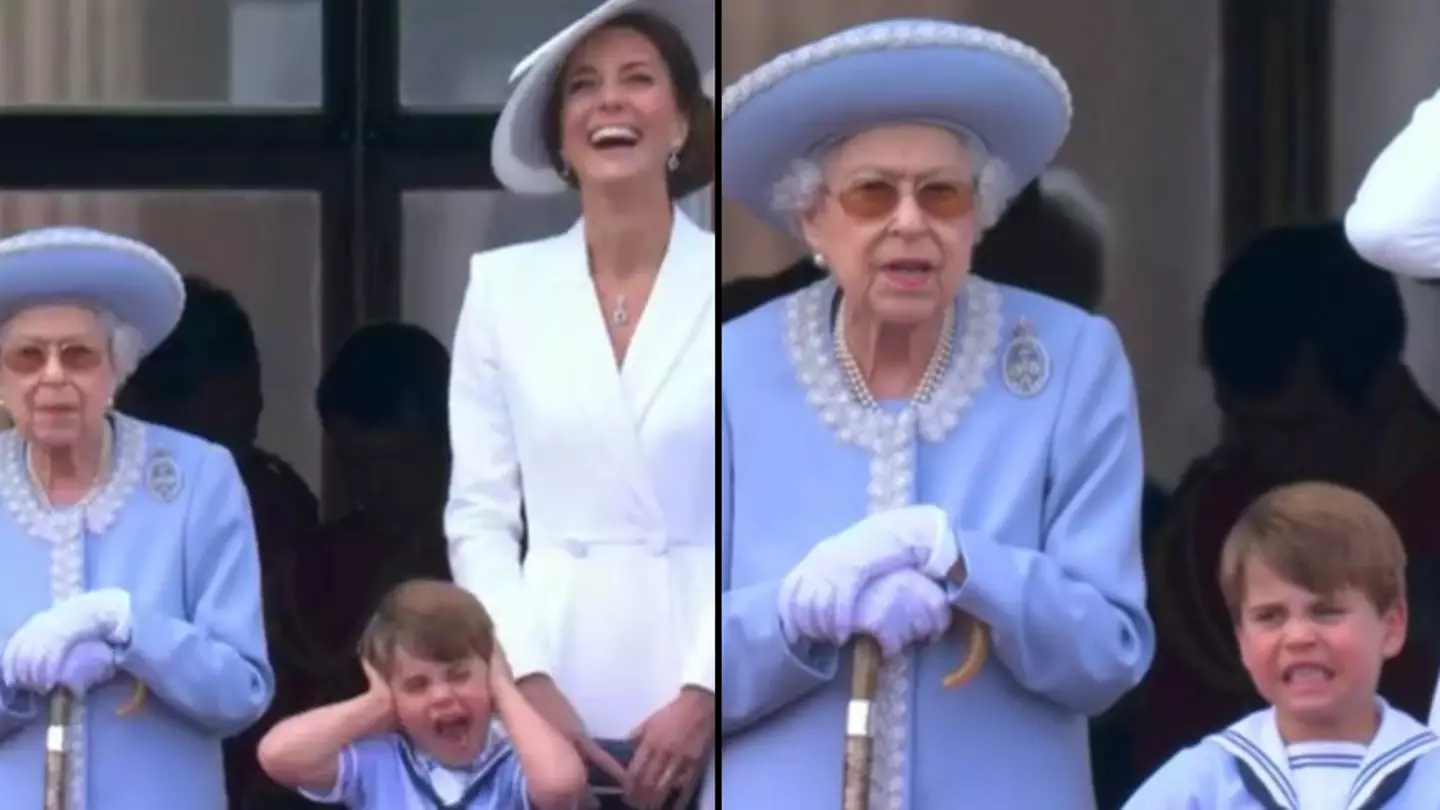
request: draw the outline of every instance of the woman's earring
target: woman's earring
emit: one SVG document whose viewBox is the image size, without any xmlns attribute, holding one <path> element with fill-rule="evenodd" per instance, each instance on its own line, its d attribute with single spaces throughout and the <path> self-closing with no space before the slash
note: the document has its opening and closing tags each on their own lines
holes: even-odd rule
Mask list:
<svg viewBox="0 0 1440 810">
<path fill-rule="evenodd" d="M 822 253 L 817 252 L 812 255 L 812 261 L 815 266 L 821 269 L 825 269 L 827 267 L 825 258 Z"/>
<path fill-rule="evenodd" d="M 667 161 L 667 166 L 670 172 L 675 172 L 679 170 L 680 166 L 680 149 L 678 148 L 671 152 Z"/>
<path fill-rule="evenodd" d="M 572 179 L 573 174 L 572 169 L 568 161 L 562 159 L 559 174 L 562 179 L 568 182 Z"/>
</svg>

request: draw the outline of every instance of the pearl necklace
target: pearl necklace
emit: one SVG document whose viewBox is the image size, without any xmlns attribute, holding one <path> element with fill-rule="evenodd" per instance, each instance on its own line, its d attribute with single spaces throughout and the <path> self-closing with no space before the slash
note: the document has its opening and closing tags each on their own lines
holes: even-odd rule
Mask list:
<svg viewBox="0 0 1440 810">
<path fill-rule="evenodd" d="M 912 399 L 913 403 L 925 403 L 935 393 L 945 372 L 949 368 L 954 341 L 955 306 L 946 307 L 941 329 L 941 336 L 935 352 L 926 367 L 917 390 Z M 844 304 L 842 300 L 833 331 L 836 355 L 861 406 L 870 410 L 878 410 L 880 406 L 871 393 L 860 369 L 845 339 L 846 332 Z"/>
</svg>

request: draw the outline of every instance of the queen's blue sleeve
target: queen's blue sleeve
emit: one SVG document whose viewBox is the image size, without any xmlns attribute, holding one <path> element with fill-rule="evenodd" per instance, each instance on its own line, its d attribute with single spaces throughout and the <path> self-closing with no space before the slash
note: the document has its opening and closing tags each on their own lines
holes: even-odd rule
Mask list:
<svg viewBox="0 0 1440 810">
<path fill-rule="evenodd" d="M 1059 414 L 1051 441 L 1041 547 L 1034 549 L 1004 545 L 989 535 L 954 527 L 966 573 L 964 585 L 951 587 L 952 604 L 991 626 L 995 654 L 1025 687 L 1079 713 L 1099 715 L 1139 682 L 1150 665 L 1154 651 L 1154 629 L 1145 607 L 1146 590 L 1139 535 L 1139 522 L 1144 470 L 1136 400 L 1131 371 L 1117 332 L 1108 321 L 1094 316 L 1086 322 L 1066 370 Z"/>
<path fill-rule="evenodd" d="M 196 470 L 195 488 L 185 522 L 183 587 L 187 616 L 183 619 L 136 607 L 131 619 L 131 640 L 120 652 L 120 666 L 141 681 L 155 695 L 189 719 L 226 737 L 251 726 L 265 711 L 274 693 L 274 675 L 267 656 L 261 605 L 260 572 L 254 525 L 247 494 L 232 456 L 225 449 L 208 445 Z"/>
<path fill-rule="evenodd" d="M 0 743 L 36 719 L 39 715 L 40 701 L 34 693 L 24 690 L 17 690 L 0 684 Z"/>
<path fill-rule="evenodd" d="M 779 580 L 767 581 L 731 589 L 731 564 L 737 549 L 734 534 L 734 469 L 730 423 L 722 401 L 721 430 L 721 524 L 720 529 L 721 603 L 721 687 L 720 691 L 721 737 L 736 733 L 833 679 L 838 669 L 838 650 L 824 645 L 791 645 L 786 638 L 779 619 Z"/>
</svg>

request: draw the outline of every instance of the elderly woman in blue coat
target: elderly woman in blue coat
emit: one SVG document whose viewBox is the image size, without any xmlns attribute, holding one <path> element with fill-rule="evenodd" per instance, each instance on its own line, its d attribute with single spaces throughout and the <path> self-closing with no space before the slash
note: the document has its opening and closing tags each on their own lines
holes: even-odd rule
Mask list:
<svg viewBox="0 0 1440 810">
<path fill-rule="evenodd" d="M 268 705 L 274 686 L 263 637 L 257 552 L 246 493 L 228 451 L 200 439 L 132 419 L 112 410 L 114 392 L 143 356 L 165 338 L 180 318 L 184 295 L 180 277 L 167 259 L 144 244 L 88 229 L 54 228 L 0 239 L 0 400 L 15 426 L 0 437 L 0 660 L 0 776 L 5 807 L 42 807 L 46 751 L 64 740 L 67 810 L 142 810 L 221 807 L 226 799 L 220 741 L 254 722 Z M 61 692 L 74 701 L 68 729 L 47 728 L 46 707 Z"/>
<path fill-rule="evenodd" d="M 720 795 L 738 807 L 835 810 L 842 792 L 845 733 L 869 727 L 874 748 L 868 776 L 870 810 L 964 807 L 1081 810 L 1094 806 L 1087 750 L 1087 717 L 1103 711 L 1140 680 L 1154 651 L 1138 541 L 1142 456 L 1132 377 L 1118 334 L 1108 321 L 1047 297 L 987 281 L 971 273 L 972 249 L 1020 188 L 1040 174 L 1056 154 L 1071 122 L 1071 96 L 1059 72 L 1038 51 L 991 30 L 936 21 L 898 19 L 845 31 L 781 56 L 731 86 L 722 97 L 721 191 L 754 214 L 803 240 L 829 277 L 727 324 L 722 334 L 721 709 Z M 877 640 L 882 656 L 873 703 L 851 705 L 851 648 L 861 636 Z M 990 629 L 994 655 L 966 685 L 946 690 L 946 676 L 967 653 L 974 621 Z"/>
</svg>

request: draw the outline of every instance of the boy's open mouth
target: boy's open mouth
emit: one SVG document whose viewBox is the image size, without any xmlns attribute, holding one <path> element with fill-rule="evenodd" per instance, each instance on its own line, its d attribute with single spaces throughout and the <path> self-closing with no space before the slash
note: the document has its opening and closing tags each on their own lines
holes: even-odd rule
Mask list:
<svg viewBox="0 0 1440 810">
<path fill-rule="evenodd" d="M 473 725 L 473 721 L 469 716 L 459 715 L 436 720 L 433 725 L 433 730 L 438 738 L 451 742 L 463 741 L 469 733 Z"/>
</svg>

